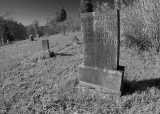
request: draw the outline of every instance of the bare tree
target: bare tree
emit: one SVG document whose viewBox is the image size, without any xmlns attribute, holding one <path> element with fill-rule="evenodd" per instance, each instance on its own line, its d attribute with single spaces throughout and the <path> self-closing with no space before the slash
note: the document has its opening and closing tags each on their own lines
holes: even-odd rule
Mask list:
<svg viewBox="0 0 160 114">
<path fill-rule="evenodd" d="M 75 25 L 73 18 L 70 16 L 69 16 L 66 21 L 65 24 L 66 25 L 68 30 L 70 31 L 70 29 L 73 33 L 75 29 L 75 27 L 74 23 Z"/>
<path fill-rule="evenodd" d="M 56 15 L 55 12 L 54 13 L 50 13 L 47 18 L 47 23 L 48 23 L 55 20 Z"/>
<path fill-rule="evenodd" d="M 59 34 L 59 31 L 63 30 L 63 34 L 65 34 L 65 28 L 66 30 L 65 24 L 64 24 L 67 18 L 67 14 L 65 10 L 62 6 L 59 6 L 57 9 L 57 11 L 50 14 L 49 15 L 47 18 L 47 24 L 46 24 L 48 28 L 48 31 L 50 35 L 58 32 Z"/>
<path fill-rule="evenodd" d="M 39 26 L 39 21 L 38 20 L 34 20 L 32 24 L 32 25 L 34 29 L 34 33 L 35 31 L 34 36 L 35 37 L 38 32 Z"/>
<path fill-rule="evenodd" d="M 14 11 L 9 10 L 11 11 L 5 10 L 0 9 L 0 19 L 3 19 L 7 16 L 13 12 Z"/>
<path fill-rule="evenodd" d="M 61 28 L 63 29 L 63 33 L 65 36 L 65 29 L 64 22 L 67 18 L 67 14 L 65 9 L 61 6 L 60 6 L 57 8 L 55 20 L 57 23 L 61 23 L 62 25 L 61 24 L 62 27 Z"/>
</svg>

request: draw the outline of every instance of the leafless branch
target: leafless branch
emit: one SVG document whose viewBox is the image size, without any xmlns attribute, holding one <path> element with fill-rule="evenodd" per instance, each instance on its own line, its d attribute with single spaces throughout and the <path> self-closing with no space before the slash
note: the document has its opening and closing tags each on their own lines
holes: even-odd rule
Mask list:
<svg viewBox="0 0 160 114">
<path fill-rule="evenodd" d="M 13 12 L 12 10 L 8 11 L 8 10 L 3 11 L 2 9 L 0 10 L 2 13 L 0 16 L 2 18 L 6 17 L 7 16 Z"/>
</svg>

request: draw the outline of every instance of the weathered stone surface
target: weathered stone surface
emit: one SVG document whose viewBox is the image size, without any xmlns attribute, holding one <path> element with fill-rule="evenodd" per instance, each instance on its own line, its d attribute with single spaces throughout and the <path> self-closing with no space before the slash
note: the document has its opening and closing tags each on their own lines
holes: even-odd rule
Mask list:
<svg viewBox="0 0 160 114">
<path fill-rule="evenodd" d="M 7 42 L 8 45 L 10 43 L 8 39 Z"/>
<path fill-rule="evenodd" d="M 80 83 L 82 83 L 88 86 L 96 87 L 103 87 L 109 93 L 116 93 L 121 94 L 123 84 L 124 68 L 124 67 L 119 66 L 119 62 L 120 42 L 120 13 L 118 9 L 111 9 L 109 8 L 105 10 L 107 11 L 100 11 L 89 13 L 85 13 L 81 15 L 81 26 L 83 39 L 84 49 L 84 64 L 80 65 L 79 68 L 79 77 Z"/>
<path fill-rule="evenodd" d="M 49 52 L 50 51 L 49 48 L 49 40 L 47 38 L 46 40 L 42 40 L 42 49 L 44 52 L 47 51 Z"/>
<path fill-rule="evenodd" d="M 117 10 L 116 10 L 111 9 L 104 12 L 100 12 L 86 13 L 81 15 L 82 29 L 82 33 L 84 45 L 84 64 L 90 66 L 98 67 L 103 68 L 114 70 L 116 70 L 118 65 L 119 65 L 119 42 L 118 38 L 119 38 L 118 22 L 118 18 L 119 14 Z"/>
<path fill-rule="evenodd" d="M 55 55 L 53 51 L 52 53 L 49 48 L 49 40 L 47 38 L 46 40 L 42 40 L 42 45 L 43 57 L 46 59 L 52 57 L 56 56 Z"/>
<path fill-rule="evenodd" d="M 29 37 L 30 41 L 34 41 L 33 35 L 30 35 Z"/>
<path fill-rule="evenodd" d="M 43 58 L 46 58 L 44 59 L 50 58 L 50 52 L 49 51 L 45 51 L 44 53 L 43 51 Z"/>
<path fill-rule="evenodd" d="M 40 38 L 39 34 L 36 34 L 36 38 Z"/>
<path fill-rule="evenodd" d="M 2 42 L 3 45 L 4 43 L 4 38 L 1 38 Z"/>
<path fill-rule="evenodd" d="M 122 68 L 118 70 L 111 70 L 95 67 L 87 66 L 83 64 L 79 66 L 79 78 L 82 84 L 82 82 L 83 82 L 89 85 L 89 86 L 93 86 L 94 88 L 94 85 L 103 87 L 110 93 L 121 93 L 121 90 L 124 73 L 124 67 L 120 67 Z"/>
<path fill-rule="evenodd" d="M 75 35 L 72 40 L 73 45 L 74 44 L 78 44 L 79 42 L 79 40 Z"/>
</svg>

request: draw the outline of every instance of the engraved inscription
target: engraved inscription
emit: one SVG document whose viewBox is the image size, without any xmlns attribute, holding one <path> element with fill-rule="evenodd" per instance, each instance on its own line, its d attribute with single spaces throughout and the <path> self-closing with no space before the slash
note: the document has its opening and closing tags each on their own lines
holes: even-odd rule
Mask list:
<svg viewBox="0 0 160 114">
<path fill-rule="evenodd" d="M 107 43 L 117 45 L 117 40 L 115 39 L 110 39 L 110 40 L 103 38 L 105 39 L 100 38 L 102 39 L 97 38 L 99 39 L 89 38 L 88 38 L 84 40 L 86 41 L 84 42 L 89 43 Z"/>
<path fill-rule="evenodd" d="M 101 12 L 97 12 L 82 14 L 81 17 L 82 27 L 82 31 L 84 46 L 84 63 L 85 65 L 98 67 L 110 69 L 115 70 L 117 69 L 118 47 L 118 25 L 117 14 L 117 10 L 112 10 L 114 11 L 109 10 L 111 11 Z"/>
</svg>

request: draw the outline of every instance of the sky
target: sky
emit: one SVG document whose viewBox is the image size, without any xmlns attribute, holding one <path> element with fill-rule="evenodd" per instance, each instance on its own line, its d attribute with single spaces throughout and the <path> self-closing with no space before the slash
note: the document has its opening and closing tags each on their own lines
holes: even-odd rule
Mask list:
<svg viewBox="0 0 160 114">
<path fill-rule="evenodd" d="M 0 0 L 0 9 L 5 10 L 12 11 L 12 13 L 6 18 L 12 18 L 16 21 L 25 25 L 27 25 L 31 24 L 34 20 L 38 19 L 39 20 L 39 24 L 42 25 L 46 24 L 47 17 L 52 13 L 54 13 L 59 5 L 62 5 L 66 11 L 68 15 L 69 16 L 76 17 L 77 12 L 78 14 L 79 3 L 80 5 L 80 0 Z M 1 12 L 0 14 L 2 14 L 2 10 Z"/>
<path fill-rule="evenodd" d="M 59 5 L 62 5 L 66 11 L 68 16 L 69 16 L 75 19 L 78 17 L 78 13 L 80 4 L 80 0 L 0 0 L 0 10 L 7 10 L 13 12 L 6 18 L 12 18 L 16 21 L 25 25 L 27 25 L 31 24 L 34 20 L 38 19 L 39 21 L 39 25 L 45 25 L 47 21 L 47 17 L 51 14 L 54 13 Z M 97 0 L 92 0 L 93 5 L 95 4 Z M 0 13 L 1 15 L 2 13 L 2 11 Z M 103 0 L 98 0 L 101 1 Z"/>
</svg>

